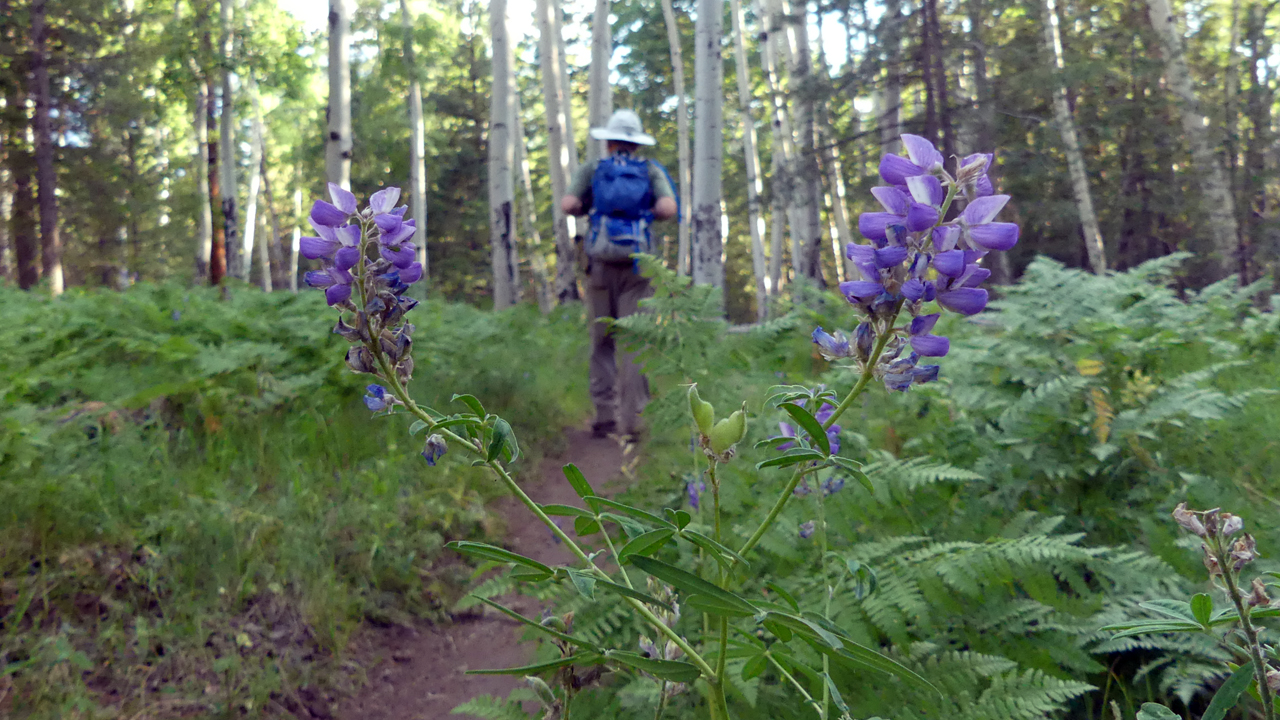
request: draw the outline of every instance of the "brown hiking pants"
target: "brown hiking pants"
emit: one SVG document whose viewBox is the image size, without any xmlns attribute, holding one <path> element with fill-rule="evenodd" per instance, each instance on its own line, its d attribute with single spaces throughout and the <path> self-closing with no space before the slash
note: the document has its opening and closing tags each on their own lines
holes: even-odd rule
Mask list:
<svg viewBox="0 0 1280 720">
<path fill-rule="evenodd" d="M 638 302 L 651 294 L 650 281 L 636 271 L 632 263 L 606 263 L 592 260 L 588 272 L 587 295 L 590 317 L 592 350 L 589 374 L 589 392 L 596 409 L 596 426 L 603 428 L 614 422 L 621 431 L 628 434 L 636 432 L 640 429 L 639 415 L 646 405 L 649 395 L 647 379 L 642 375 L 634 353 L 618 351 L 613 334 L 601 318 L 622 318 L 638 312 Z"/>
</svg>

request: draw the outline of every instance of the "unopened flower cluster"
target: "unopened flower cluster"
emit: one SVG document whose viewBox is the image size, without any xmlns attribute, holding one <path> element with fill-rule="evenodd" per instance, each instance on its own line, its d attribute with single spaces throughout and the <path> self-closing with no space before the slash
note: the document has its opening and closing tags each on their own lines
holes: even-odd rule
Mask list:
<svg viewBox="0 0 1280 720">
<path fill-rule="evenodd" d="M 989 251 L 1007 251 L 1015 245 L 1020 234 L 1017 224 L 993 221 L 1010 197 L 995 194 L 988 173 L 994 155 L 986 153 L 972 154 L 960 160 L 954 176 L 945 169 L 943 156 L 926 138 L 908 134 L 901 136 L 908 156 L 883 155 L 879 170 L 885 185 L 871 190 L 884 211 L 861 214 L 858 225 L 868 244 L 849 243 L 845 251 L 861 277 L 839 284 L 840 292 L 865 316 L 851 339 L 841 332 L 827 333 L 819 326 L 812 338 L 828 361 L 853 358 L 861 371 L 870 360 L 878 341 L 890 333 L 873 373 L 891 390 L 905 391 L 913 384 L 936 381 L 940 366 L 920 363 L 923 358 L 941 358 L 949 352 L 949 339 L 932 333 L 941 313 L 928 311 L 933 306 L 968 316 L 981 312 L 987 306 L 988 292 L 979 286 L 992 274 L 979 263 Z M 903 308 L 913 317 L 905 332 L 893 326 Z M 955 218 L 945 219 L 955 200 L 966 203 Z"/>
<path fill-rule="evenodd" d="M 1206 511 L 1193 511 L 1188 509 L 1186 503 L 1180 503 L 1171 514 L 1181 527 L 1207 541 L 1202 546 L 1204 553 L 1204 563 L 1211 576 L 1218 577 L 1223 575 L 1223 560 L 1229 564 L 1232 573 L 1238 573 L 1249 563 L 1258 557 L 1256 542 L 1251 534 L 1243 533 L 1234 540 L 1230 539 L 1243 530 L 1243 521 L 1240 516 L 1214 509 Z M 1268 605 L 1270 601 L 1260 580 L 1255 579 L 1249 601 L 1251 605 Z M 1220 544 L 1226 552 L 1220 554 L 1210 547 L 1208 543 Z"/>
</svg>

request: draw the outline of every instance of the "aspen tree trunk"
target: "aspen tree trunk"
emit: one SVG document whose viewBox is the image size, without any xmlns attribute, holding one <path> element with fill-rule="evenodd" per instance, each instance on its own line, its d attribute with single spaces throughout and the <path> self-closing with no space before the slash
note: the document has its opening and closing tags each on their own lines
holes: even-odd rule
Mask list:
<svg viewBox="0 0 1280 720">
<path fill-rule="evenodd" d="M 294 222 L 291 240 L 291 248 L 289 256 L 289 269 L 288 282 L 289 290 L 296 294 L 298 290 L 298 272 L 301 234 L 302 202 L 303 194 L 300 185 L 295 187 L 294 194 Z"/>
<path fill-rule="evenodd" d="M 234 93 L 232 85 L 233 39 L 232 30 L 233 0 L 221 0 L 220 8 L 222 73 L 221 78 L 221 173 L 222 205 L 228 274 L 242 280 L 247 280 L 248 259 L 244 255 L 243 248 L 238 239 L 238 213 L 237 146 L 235 139 Z"/>
<path fill-rule="evenodd" d="M 417 245 L 417 260 L 422 266 L 424 279 L 419 291 L 425 299 L 429 284 L 429 261 L 427 228 L 425 144 L 425 132 L 423 115 L 421 85 L 415 58 L 413 35 L 413 23 L 406 0 L 400 0 L 401 17 L 404 35 L 404 56 L 410 91 L 408 101 L 411 133 L 410 144 L 410 207 L 411 217 L 416 220 L 416 228 L 412 241 Z"/>
<path fill-rule="evenodd" d="M 747 209 L 756 291 L 757 319 L 765 319 L 768 311 L 768 277 L 763 244 L 764 224 L 761 216 L 760 197 L 762 186 L 760 162 L 756 144 L 756 133 L 750 105 L 752 98 L 745 47 L 741 0 L 731 0 L 731 6 L 739 103 L 740 122 L 747 177 Z M 664 0 L 664 4 L 669 5 L 671 0 Z"/>
<path fill-rule="evenodd" d="M 64 291 L 63 271 L 61 259 L 62 248 L 58 225 L 58 209 L 56 195 L 57 182 L 50 113 L 51 93 L 47 62 L 46 0 L 33 0 L 30 10 L 32 39 L 31 64 L 32 93 L 35 101 L 34 118 L 34 135 L 39 207 L 41 246 L 41 259 L 43 274 L 49 280 L 51 294 L 56 297 Z"/>
<path fill-rule="evenodd" d="M 537 226 L 537 207 L 531 179 L 519 91 L 513 93 L 513 109 L 515 137 L 515 160 L 522 188 L 525 211 L 522 216 L 525 227 L 526 242 L 529 249 L 529 260 L 537 288 L 537 297 L 540 309 L 543 314 L 549 313 L 554 306 L 554 294 L 553 285 L 549 276 L 541 246 L 541 238 Z"/>
<path fill-rule="evenodd" d="M 771 235 L 769 277 L 769 293 L 775 296 L 780 290 L 782 279 L 784 221 L 793 217 L 787 170 L 790 164 L 792 138 L 789 120 L 781 95 L 777 70 L 778 34 L 775 16 L 770 12 L 766 12 L 760 0 L 753 0 L 753 10 L 761 29 L 759 33 L 762 68 L 769 97 L 771 144 L 771 176 L 770 180 L 771 210 Z M 796 251 L 793 237 L 791 255 L 794 262 Z"/>
<path fill-rule="evenodd" d="M 512 141 L 514 77 L 512 71 L 513 57 L 507 17 L 507 0 L 490 0 L 490 21 L 493 83 L 490 108 L 491 113 L 488 143 L 488 170 L 490 235 L 494 309 L 502 310 L 519 302 L 519 282 L 515 224 L 514 192 L 512 175 L 513 147 Z"/>
<path fill-rule="evenodd" d="M 677 98 L 677 123 L 679 164 L 677 180 L 682 216 L 679 220 L 678 241 L 677 274 L 682 277 L 688 275 L 690 260 L 690 216 L 692 185 L 690 151 L 689 124 L 682 46 L 679 28 L 671 0 L 662 0 L 662 6 L 669 44 L 673 75 L 674 92 Z"/>
<path fill-rule="evenodd" d="M 195 166 L 195 176 L 199 205 L 198 230 L 195 277 L 197 281 L 207 281 L 213 244 L 213 223 L 210 203 L 207 107 L 209 101 L 205 83 L 198 81 L 197 86 L 195 121 L 194 126 L 197 146 Z"/>
<path fill-rule="evenodd" d="M 902 133 L 901 114 L 901 90 L 902 86 L 901 73 L 901 9 L 900 0 L 886 0 L 884 16 L 881 22 L 882 43 L 885 48 L 885 73 L 884 89 L 879 105 L 879 120 L 881 152 L 885 154 L 893 154 L 898 152 L 900 137 Z"/>
<path fill-rule="evenodd" d="M 352 0 L 330 0 L 328 21 L 329 65 L 328 71 L 329 93 L 327 118 L 328 134 L 326 145 L 326 172 L 328 181 L 350 190 L 350 169 L 353 145 L 351 121 L 350 46 L 349 36 Z"/>
<path fill-rule="evenodd" d="M 826 180 L 832 224 L 832 234 L 836 267 L 843 279 L 855 279 L 856 270 L 852 262 L 847 256 L 845 248 L 855 241 L 851 229 L 845 202 L 846 193 L 839 153 L 834 142 L 834 135 L 829 116 L 829 110 L 825 102 L 819 108 L 820 139 L 823 145 L 821 154 L 823 168 Z"/>
<path fill-rule="evenodd" d="M 279 221 L 275 206 L 269 174 L 268 152 L 266 142 L 267 131 L 262 113 L 258 87 L 252 71 L 249 78 L 253 115 L 253 128 L 257 159 L 257 175 L 260 179 L 262 195 L 271 227 L 271 236 L 260 243 L 259 261 L 262 274 L 261 287 L 266 292 L 270 292 L 277 286 L 283 285 L 280 276 L 283 256 Z M 251 243 L 246 242 L 246 247 L 252 247 Z"/>
<path fill-rule="evenodd" d="M 213 81 L 207 79 L 205 84 L 206 96 L 209 100 L 207 118 L 208 152 L 208 178 L 211 204 L 220 214 L 222 209 L 221 190 L 222 169 L 219 156 L 218 121 Z M 227 273 L 226 242 L 226 229 L 225 222 L 214 222 L 209 275 L 211 285 L 221 284 Z"/>
<path fill-rule="evenodd" d="M 258 220 L 258 197 L 261 190 L 263 158 L 264 154 L 260 136 L 261 130 L 257 116 L 257 100 L 254 96 L 256 89 L 251 79 L 249 89 L 254 116 L 252 120 L 252 135 L 250 139 L 249 189 L 246 204 L 245 224 L 242 255 L 243 261 L 243 280 L 248 281 L 251 275 L 251 267 Z M 270 290 L 270 277 L 267 273 L 264 290 Z"/>
<path fill-rule="evenodd" d="M 567 191 L 574 140 L 569 130 L 569 100 L 564 91 L 565 86 L 562 75 L 564 70 L 561 43 L 555 20 L 560 11 L 557 0 L 538 0 L 539 50 L 546 122 L 549 174 L 551 179 L 553 224 L 556 250 L 556 275 L 554 283 L 554 297 L 560 304 L 578 297 L 576 270 L 576 253 L 567 217 L 560 207 L 560 201 Z"/>
<path fill-rule="evenodd" d="M 973 135 L 975 146 L 969 149 L 969 153 L 984 152 L 994 152 L 996 120 L 994 97 L 990 81 L 987 74 L 986 49 L 983 30 L 985 26 L 986 16 L 982 0 L 968 0 L 970 31 L 971 60 L 977 108 L 976 128 Z M 1009 253 L 1001 252 L 986 256 L 993 259 L 992 284 L 1009 284 L 1012 280 L 1012 270 L 1009 259 Z M 998 180 L 999 164 L 994 162 L 988 175 L 994 184 Z"/>
<path fill-rule="evenodd" d="M 267 247 L 264 270 L 269 272 L 271 280 L 271 289 L 282 288 L 288 286 L 288 279 L 285 275 L 285 256 L 280 222 L 270 177 L 264 141 L 263 155 L 261 171 L 263 183 L 263 195 L 270 222 L 271 230 L 270 242 Z"/>
<path fill-rule="evenodd" d="M 564 142 L 568 150 L 568 163 L 566 177 L 572 177 L 579 164 L 579 154 L 574 126 L 573 98 L 574 96 L 568 62 L 568 56 L 563 35 L 563 21 L 560 0 L 548 0 L 550 9 L 552 36 L 556 44 L 558 59 L 557 67 L 560 78 L 562 97 L 561 108 L 564 114 L 565 128 Z M 576 227 L 575 217 L 569 219 L 570 236 L 572 236 Z"/>
<path fill-rule="evenodd" d="M 692 277 L 694 283 L 724 288 L 723 243 L 721 232 L 722 168 L 723 139 L 722 134 L 723 67 L 720 43 L 723 32 L 723 0 L 698 0 L 695 33 L 695 88 L 694 183 L 692 203 L 692 248 L 693 254 Z"/>
<path fill-rule="evenodd" d="M 0 164 L 0 283 L 6 283 L 13 280 L 13 258 L 11 238 L 9 228 L 12 210 L 12 189 L 10 185 L 11 177 L 7 167 Z M 0 149 L 4 148 L 4 142 L 0 138 Z"/>
<path fill-rule="evenodd" d="M 1063 75 L 1064 65 L 1057 13 L 1055 7 L 1055 0 L 1042 0 L 1043 22 L 1043 38 L 1054 78 L 1053 99 L 1054 114 L 1064 146 L 1074 196 L 1091 267 L 1096 274 L 1104 274 L 1107 268 L 1104 243 L 1092 202 L 1086 169 L 1068 102 L 1067 91 Z"/>
<path fill-rule="evenodd" d="M 589 72 L 588 117 L 590 128 L 603 127 L 612 113 L 612 89 L 609 79 L 609 64 L 612 54 L 612 33 L 609 21 L 610 7 L 610 0 L 596 0 L 592 26 L 591 62 Z M 593 140 L 588 135 L 586 161 L 589 165 L 593 165 L 605 155 L 605 141 Z"/>
<path fill-rule="evenodd" d="M 1235 270 L 1238 245 L 1238 232 L 1233 201 L 1221 162 L 1211 145 L 1206 128 L 1206 118 L 1201 110 L 1183 50 L 1181 33 L 1177 28 L 1168 0 L 1146 0 L 1152 25 L 1160 39 L 1164 57 L 1166 79 L 1181 116 L 1184 133 L 1190 146 L 1193 162 L 1202 190 L 1202 210 L 1207 217 L 1214 244 L 1214 259 L 1223 277 Z"/>
<path fill-rule="evenodd" d="M 812 90 L 809 86 L 812 78 L 812 66 L 807 23 L 807 0 L 800 0 L 798 12 L 791 12 L 783 0 L 772 0 L 784 19 L 785 40 L 784 45 L 788 68 L 788 95 L 794 110 L 794 126 L 796 137 L 796 147 L 790 172 L 798 228 L 792 228 L 798 245 L 796 275 L 822 284 L 821 249 L 822 233 L 819 207 L 820 197 L 819 185 L 821 174 L 817 161 L 815 106 Z"/>
<path fill-rule="evenodd" d="M 1225 146 L 1229 187 L 1234 199 L 1239 190 L 1237 169 L 1239 157 L 1238 133 L 1239 129 L 1238 96 L 1240 92 L 1239 67 L 1240 59 L 1236 51 L 1241 43 L 1241 0 L 1231 0 L 1226 57 L 1224 99 L 1224 114 Z"/>
</svg>

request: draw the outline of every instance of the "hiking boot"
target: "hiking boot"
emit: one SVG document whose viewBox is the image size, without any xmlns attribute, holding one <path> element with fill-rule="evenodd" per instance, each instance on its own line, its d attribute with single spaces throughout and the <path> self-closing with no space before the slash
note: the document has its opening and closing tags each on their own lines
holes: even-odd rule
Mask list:
<svg viewBox="0 0 1280 720">
<path fill-rule="evenodd" d="M 597 439 L 601 439 L 606 438 L 616 431 L 617 426 L 615 421 L 610 420 L 608 421 L 599 421 L 593 424 L 592 429 L 592 436 Z"/>
</svg>

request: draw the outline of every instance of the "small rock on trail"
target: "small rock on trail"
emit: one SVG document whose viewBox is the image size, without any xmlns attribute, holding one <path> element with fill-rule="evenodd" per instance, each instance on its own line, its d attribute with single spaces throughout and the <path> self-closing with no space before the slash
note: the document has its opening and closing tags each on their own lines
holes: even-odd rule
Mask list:
<svg viewBox="0 0 1280 720">
<path fill-rule="evenodd" d="M 395 627 L 375 631 L 372 641 L 383 661 L 369 671 L 369 685 L 358 695 L 342 702 L 336 715 L 341 720 L 438 720 L 453 717 L 450 710 L 478 695 L 491 694 L 503 698 L 523 681 L 513 676 L 466 675 L 465 670 L 519 666 L 532 660 L 534 645 L 519 642 L 524 630 L 514 621 L 493 611 L 459 617 L 449 626 Z M 583 505 L 563 476 L 562 465 L 573 462 L 598 492 L 609 495 L 606 483 L 619 477 L 625 454 L 617 439 L 594 439 L 587 430 L 567 431 L 569 449 L 563 457 L 543 460 L 536 481 L 522 486 L 536 502 Z M 501 543 L 548 565 L 572 563 L 572 556 L 515 497 L 504 497 L 496 503 L 494 509 L 504 517 L 508 530 Z M 531 599 L 517 597 L 512 603 L 514 610 L 536 617 L 541 611 Z"/>
</svg>

